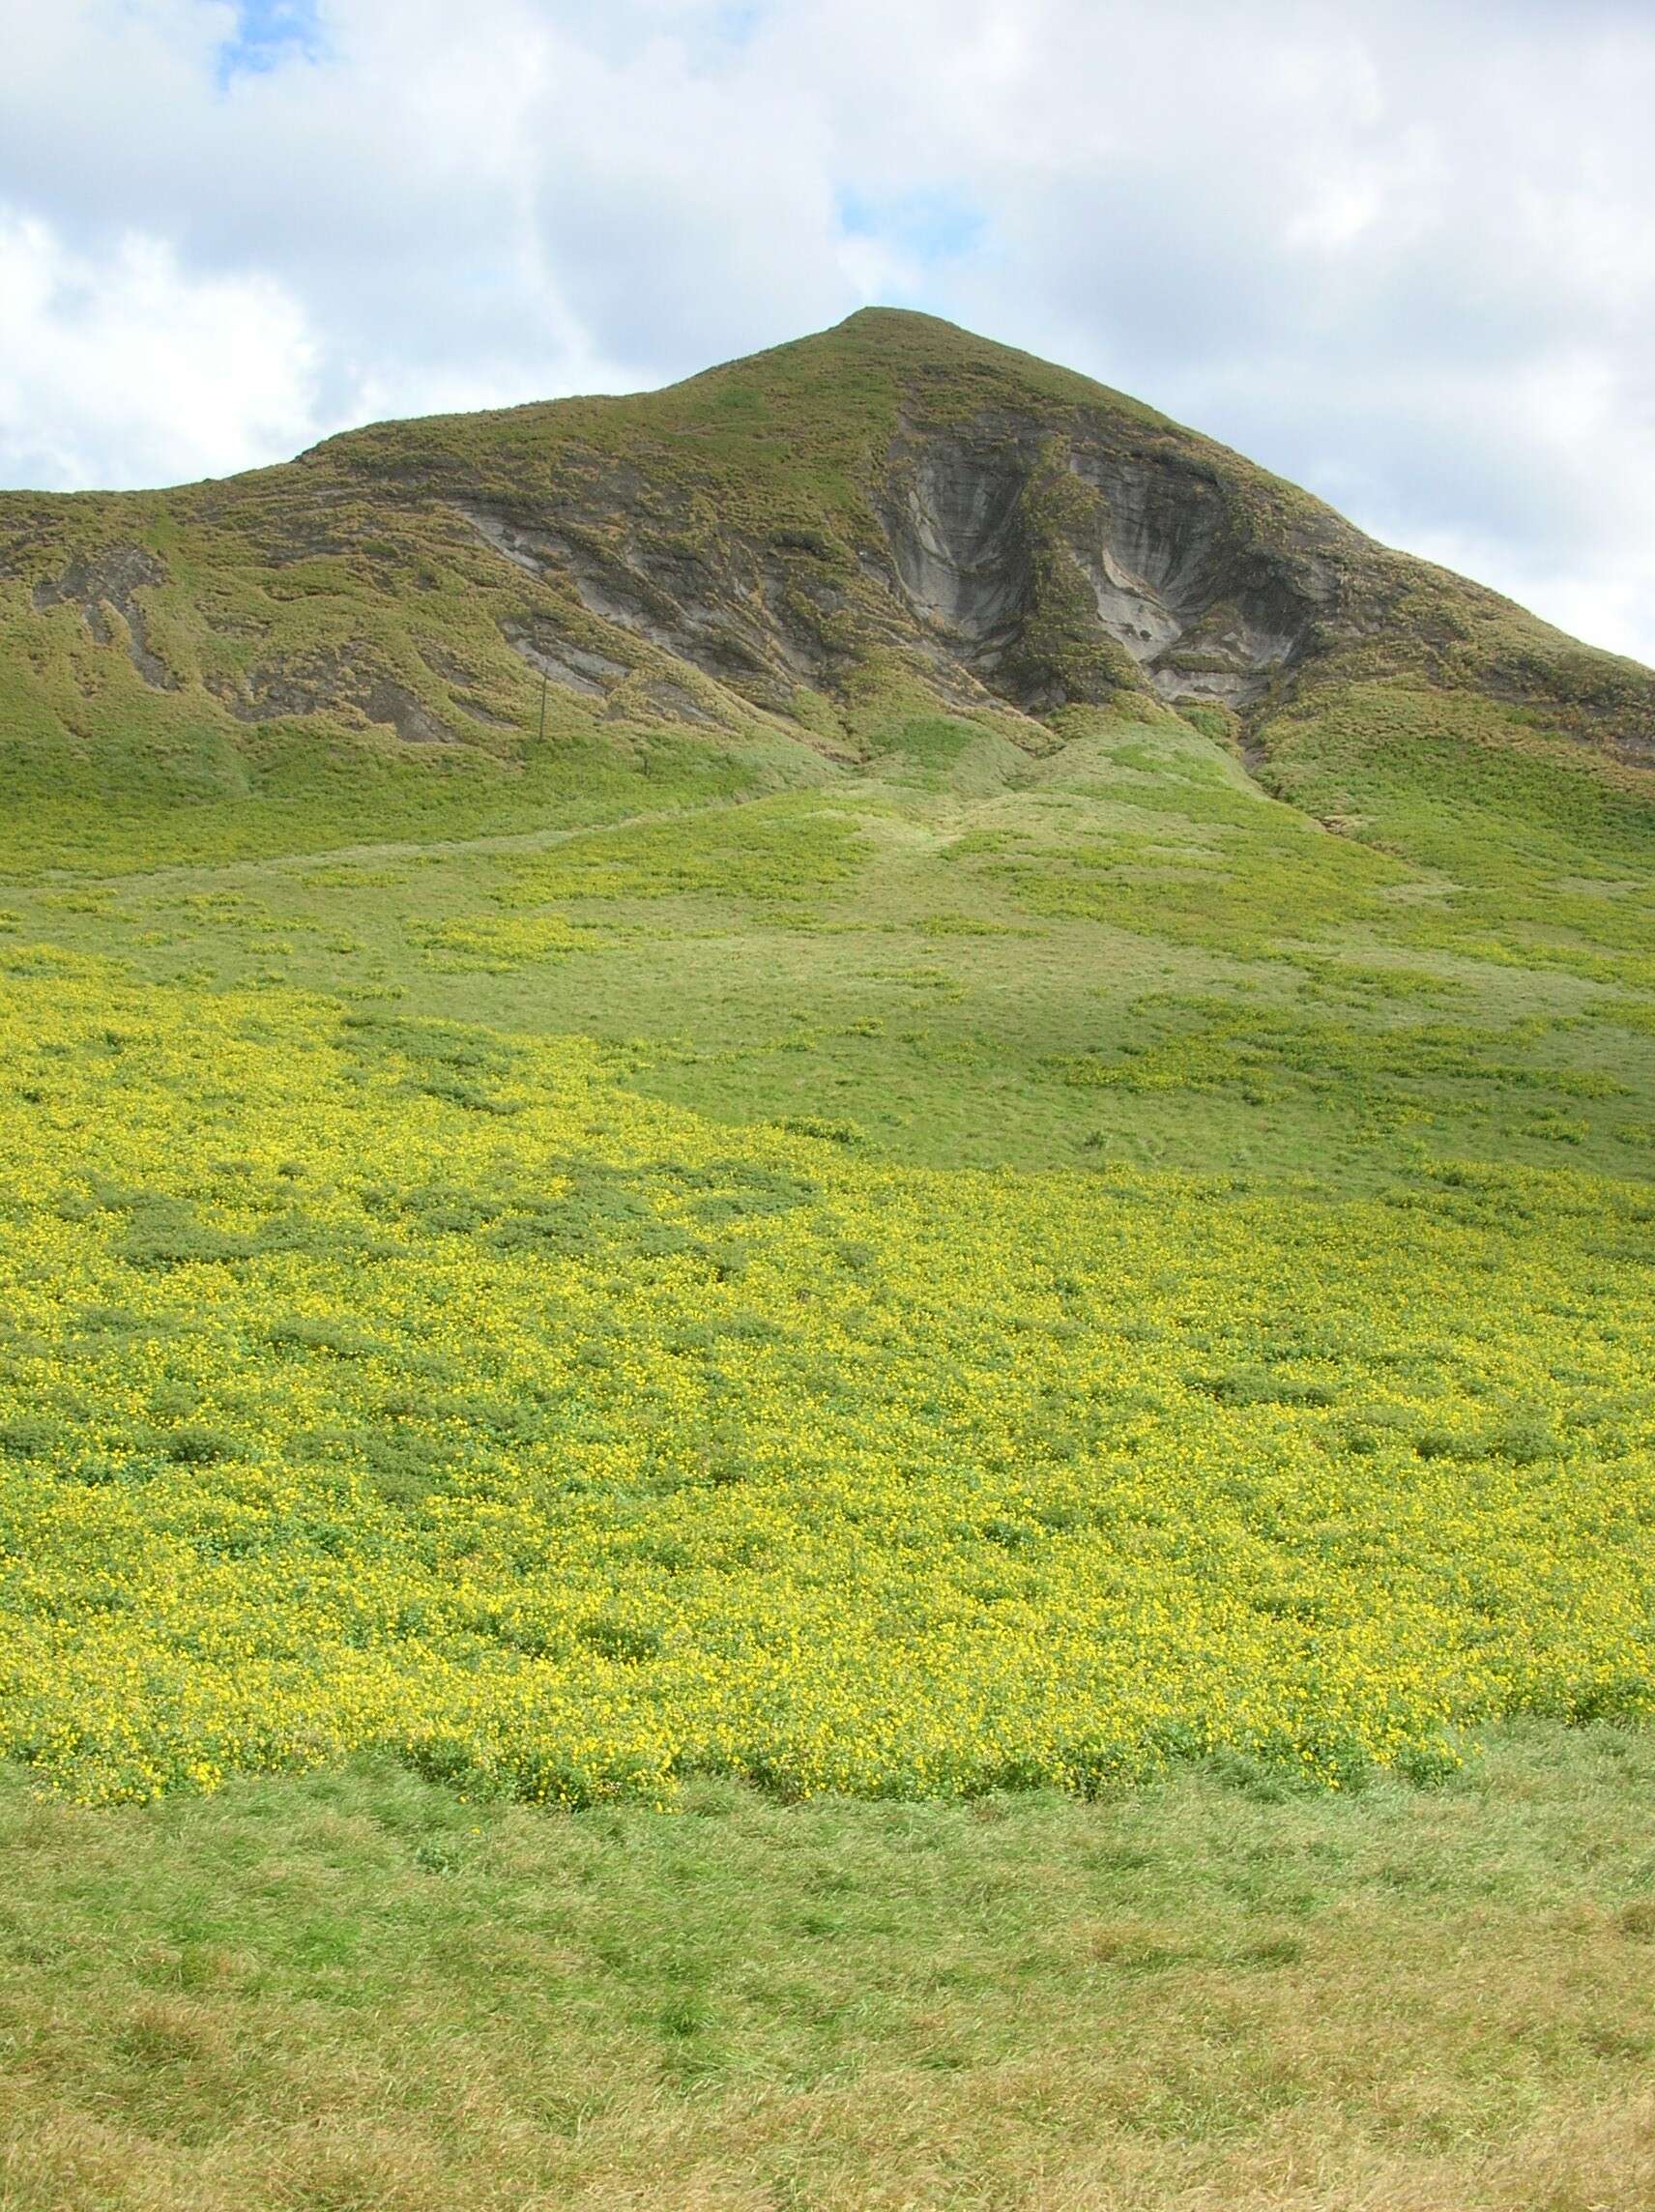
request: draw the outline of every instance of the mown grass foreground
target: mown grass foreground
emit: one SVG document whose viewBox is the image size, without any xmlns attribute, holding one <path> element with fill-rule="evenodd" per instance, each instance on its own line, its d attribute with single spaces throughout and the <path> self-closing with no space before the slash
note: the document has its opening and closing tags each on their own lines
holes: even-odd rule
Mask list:
<svg viewBox="0 0 1655 2212">
<path fill-rule="evenodd" d="M 1289 2207 L 1289 2212 L 1583 2212 L 1655 2197 L 1655 1889 L 1646 1808 L 1655 1779 L 1651 1738 L 1620 1729 L 1532 1724 L 1495 1734 L 1475 1771 L 1430 1792 L 1384 1782 L 1364 1793 L 1281 1792 L 1256 1774 L 1206 1770 L 1096 1803 L 1029 1792 L 958 1804 L 823 1801 L 791 1808 L 734 1785 L 694 1784 L 678 1814 L 469 1804 L 394 1767 L 232 1785 L 218 1795 L 92 1814 L 0 1788 L 2 2201 L 14 2212 L 233 2212 L 249 2205 L 381 2212 L 661 2205 L 768 2212 L 778 2206 Z"/>
</svg>

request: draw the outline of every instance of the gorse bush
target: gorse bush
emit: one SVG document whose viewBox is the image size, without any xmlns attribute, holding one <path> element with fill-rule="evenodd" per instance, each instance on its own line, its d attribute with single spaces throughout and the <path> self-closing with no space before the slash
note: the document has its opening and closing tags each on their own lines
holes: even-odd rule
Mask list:
<svg viewBox="0 0 1655 2212">
<path fill-rule="evenodd" d="M 1512 1711 L 1644 1715 L 1655 1702 L 1649 1610 L 1655 1470 L 1655 1203 L 1642 1186 L 1554 1171 L 1463 1167 L 1336 1207 L 1212 1177 L 935 1172 L 880 1161 L 830 1121 L 735 1130 L 624 1091 L 593 1049 L 338 1009 L 296 995 L 138 986 L 104 965 L 65 960 L 4 986 L 4 1324 L 0 1334 L 0 1747 L 82 1798 L 135 1798 L 376 1749 L 465 1789 L 578 1802 L 619 1793 L 661 1801 L 696 1771 L 749 1777 L 790 1793 L 961 1794 L 1035 1782 L 1087 1791 L 1218 1750 L 1347 1786 L 1377 1764 L 1428 1773 L 1453 1761 L 1463 1726 Z"/>
</svg>

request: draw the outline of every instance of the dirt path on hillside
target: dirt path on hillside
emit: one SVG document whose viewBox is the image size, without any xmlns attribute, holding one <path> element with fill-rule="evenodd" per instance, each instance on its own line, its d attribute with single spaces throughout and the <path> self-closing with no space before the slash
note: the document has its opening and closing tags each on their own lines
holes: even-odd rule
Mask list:
<svg viewBox="0 0 1655 2212">
<path fill-rule="evenodd" d="M 373 842 L 237 860 L 168 865 L 107 876 L 96 876 L 73 870 L 52 870 L 39 878 L 0 880 L 0 891 L 23 900 L 44 890 L 109 891 L 185 889 L 215 881 L 252 879 L 298 872 L 320 865 L 352 866 L 436 857 L 456 858 L 472 854 L 535 852 L 588 834 L 603 834 L 653 824 L 691 820 L 707 814 L 739 810 L 776 794 L 757 792 L 747 797 L 710 801 L 702 805 L 644 812 L 567 827 L 518 832 L 490 833 L 469 838 Z"/>
</svg>

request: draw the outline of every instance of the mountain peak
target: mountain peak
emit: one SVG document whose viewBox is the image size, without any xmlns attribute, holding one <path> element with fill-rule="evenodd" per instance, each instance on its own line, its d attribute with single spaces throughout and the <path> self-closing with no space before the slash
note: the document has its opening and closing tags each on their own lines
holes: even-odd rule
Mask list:
<svg viewBox="0 0 1655 2212">
<path fill-rule="evenodd" d="M 1321 503 L 1122 393 L 914 309 L 868 306 L 834 327 L 651 393 L 379 424 L 334 439 L 289 466 L 162 494 L 0 498 L 0 657 L 17 729 L 61 770 L 108 739 L 153 761 L 210 756 L 233 783 L 261 748 L 394 742 L 506 768 L 539 725 L 540 690 L 555 684 L 568 713 L 609 730 L 669 725 L 849 753 L 870 700 L 928 702 L 956 713 L 1045 719 L 1067 709 L 1217 712 L 1265 754 L 1283 721 L 1379 681 L 1468 693 L 1629 761 L 1655 761 L 1655 677 L 1569 641 L 1486 590 L 1375 544 Z"/>
</svg>

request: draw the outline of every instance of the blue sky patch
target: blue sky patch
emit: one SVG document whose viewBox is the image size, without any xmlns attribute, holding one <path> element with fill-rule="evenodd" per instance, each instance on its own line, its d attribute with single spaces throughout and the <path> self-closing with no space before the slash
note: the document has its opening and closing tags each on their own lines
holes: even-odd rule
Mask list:
<svg viewBox="0 0 1655 2212">
<path fill-rule="evenodd" d="M 842 187 L 836 200 L 839 227 L 845 236 L 874 239 L 903 251 L 926 267 L 958 258 L 974 250 L 983 241 L 987 225 L 985 215 L 964 192 L 941 188 L 888 195 L 868 194 L 851 187 Z"/>
<path fill-rule="evenodd" d="M 714 25 L 717 36 L 727 44 L 738 46 L 745 44 L 758 27 L 762 11 L 756 0 L 727 0 L 714 9 Z"/>
<path fill-rule="evenodd" d="M 218 72 L 221 86 L 241 74 L 268 73 L 289 60 L 317 60 L 323 45 L 318 0 L 239 0 L 236 31 L 218 49 Z"/>
</svg>

